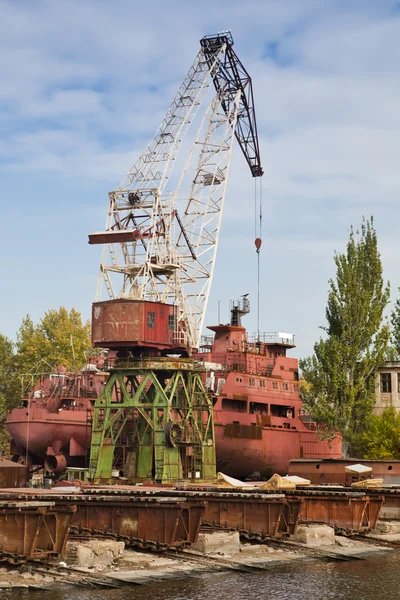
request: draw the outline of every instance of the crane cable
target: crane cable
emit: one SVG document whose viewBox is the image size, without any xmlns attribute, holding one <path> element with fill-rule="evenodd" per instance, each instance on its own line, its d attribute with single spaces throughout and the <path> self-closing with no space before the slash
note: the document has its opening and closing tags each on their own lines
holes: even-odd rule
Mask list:
<svg viewBox="0 0 400 600">
<path fill-rule="evenodd" d="M 255 216 L 255 244 L 257 256 L 257 341 L 260 341 L 260 251 L 262 243 L 262 179 L 259 177 L 259 189 L 257 194 L 257 178 L 255 178 L 255 208 L 254 212 Z"/>
</svg>

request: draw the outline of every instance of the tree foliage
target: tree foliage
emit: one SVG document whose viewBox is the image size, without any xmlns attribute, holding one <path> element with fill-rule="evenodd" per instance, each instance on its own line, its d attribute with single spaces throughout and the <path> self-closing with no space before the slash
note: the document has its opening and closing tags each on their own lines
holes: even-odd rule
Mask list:
<svg viewBox="0 0 400 600">
<path fill-rule="evenodd" d="M 400 459 L 400 413 L 393 407 L 388 407 L 379 415 L 372 415 L 369 420 L 367 430 L 355 440 L 355 446 L 357 455 L 363 458 L 374 459 Z"/>
<path fill-rule="evenodd" d="M 345 253 L 335 253 L 336 280 L 330 279 L 326 313 L 327 325 L 323 328 L 327 335 L 326 339 L 320 339 L 314 346 L 314 356 L 300 361 L 303 377 L 308 384 L 308 390 L 303 389 L 302 396 L 305 406 L 317 420 L 325 423 L 327 429 L 332 435 L 340 431 L 345 441 L 350 442 L 365 429 L 374 404 L 374 373 L 379 364 L 384 360 L 390 336 L 389 326 L 383 319 L 383 312 L 389 301 L 389 283 L 384 283 L 381 259 L 379 254 L 376 234 L 372 220 L 363 220 L 360 233 L 352 228 Z"/>
<path fill-rule="evenodd" d="M 8 453 L 9 438 L 5 424 L 7 412 L 20 404 L 22 387 L 21 382 L 22 375 L 35 370 L 41 361 L 46 361 L 49 370 L 59 364 L 63 364 L 69 371 L 83 366 L 87 359 L 87 353 L 91 347 L 89 322 L 83 323 L 80 313 L 73 308 L 69 311 L 62 306 L 59 310 L 52 309 L 47 311 L 36 326 L 28 314 L 24 319 L 17 333 L 17 343 L 13 344 L 8 338 L 0 334 L 0 448 L 3 452 Z"/>
<path fill-rule="evenodd" d="M 13 343 L 6 337 L 0 334 L 0 448 L 3 453 L 7 451 L 9 439 L 5 426 L 5 421 L 8 410 L 13 408 L 19 404 L 21 387 L 18 375 L 18 371 L 15 359 Z"/>
<path fill-rule="evenodd" d="M 45 361 L 51 365 L 63 364 L 69 370 L 82 366 L 86 359 L 86 354 L 91 347 L 90 332 L 90 322 L 82 323 L 81 314 L 74 309 L 68 310 L 64 306 L 57 310 L 51 309 L 46 312 L 36 326 L 28 314 L 24 319 L 17 334 L 17 349 L 18 359 L 21 369 L 27 372 L 41 361 Z"/>
<path fill-rule="evenodd" d="M 394 308 L 391 314 L 392 334 L 392 345 L 393 351 L 390 360 L 398 360 L 400 356 L 400 298 L 398 298 L 395 303 Z"/>
</svg>

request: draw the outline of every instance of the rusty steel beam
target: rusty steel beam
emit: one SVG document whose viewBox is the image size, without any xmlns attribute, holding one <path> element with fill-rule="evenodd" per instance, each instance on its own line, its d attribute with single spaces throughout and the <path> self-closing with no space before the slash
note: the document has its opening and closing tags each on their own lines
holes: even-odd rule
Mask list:
<svg viewBox="0 0 400 600">
<path fill-rule="evenodd" d="M 53 559 L 64 553 L 72 515 L 74 510 L 73 506 L 60 508 L 49 502 L 11 501 L 0 501 L 0 560 L 18 564 L 35 559 L 46 561 Z"/>
<path fill-rule="evenodd" d="M 261 498 L 249 498 L 215 497 L 210 496 L 206 502 L 206 507 L 203 519 L 203 525 L 239 531 L 242 536 L 252 539 L 281 538 L 296 533 L 302 501 L 297 499 L 287 501 L 283 494 L 274 496 L 265 496 Z"/>
<path fill-rule="evenodd" d="M 141 492 L 135 493 L 134 489 L 119 489 L 107 494 L 107 490 L 95 489 L 76 491 L 60 491 L 55 488 L 51 491 L 47 490 L 20 489 L 16 490 L 0 490 L 0 501 L 26 503 L 44 506 L 50 502 L 54 507 L 54 513 L 59 515 L 74 510 L 71 522 L 71 533 L 110 537 L 125 541 L 125 545 L 158 550 L 166 550 L 170 548 L 181 548 L 189 545 L 197 540 L 205 505 L 203 501 L 196 498 L 189 502 L 183 497 L 172 497 L 156 495 L 143 496 Z"/>
<path fill-rule="evenodd" d="M 130 498 L 89 497 L 77 502 L 77 510 L 73 517 L 71 525 L 71 532 L 80 534 L 85 533 L 105 537 L 111 537 L 125 541 L 125 545 L 158 550 L 166 550 L 173 547 L 181 548 L 189 545 L 197 540 L 202 516 L 204 511 L 204 502 L 197 502 L 187 503 L 177 499 L 155 498 L 146 500 L 142 498 Z"/>
<path fill-rule="evenodd" d="M 383 502 L 383 496 L 379 496 L 371 497 L 364 494 L 340 493 L 330 493 L 328 494 L 318 493 L 311 495 L 302 494 L 297 496 L 297 491 L 290 494 L 291 498 L 297 497 L 303 500 L 300 516 L 300 523 L 323 523 L 331 526 L 338 530 L 349 532 L 359 532 L 368 531 L 375 528 Z"/>
</svg>

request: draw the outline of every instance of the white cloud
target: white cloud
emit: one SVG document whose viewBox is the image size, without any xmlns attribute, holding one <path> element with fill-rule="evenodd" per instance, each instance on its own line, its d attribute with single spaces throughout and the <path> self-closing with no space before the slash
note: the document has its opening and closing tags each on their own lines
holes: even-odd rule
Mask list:
<svg viewBox="0 0 400 600">
<path fill-rule="evenodd" d="M 350 223 L 359 224 L 363 215 L 374 214 L 387 276 L 398 286 L 397 224 L 400 218 L 398 158 L 400 149 L 399 72 L 398 38 L 400 31 L 399 13 L 395 1 L 293 0 L 206 1 L 196 5 L 179 0 L 170 6 L 159 1 L 146 4 L 121 0 L 111 3 L 105 0 L 43 0 L 33 3 L 0 0 L 0 42 L 3 59 L 0 66 L 0 174 L 4 196 L 14 201 L 1 203 L 0 214 L 3 223 L 20 223 L 20 242 L 12 247 L 16 265 L 27 265 L 34 254 L 36 272 L 41 272 L 40 262 L 49 258 L 29 233 L 33 226 L 47 227 L 54 264 L 67 264 L 70 272 L 83 274 L 83 283 L 71 292 L 71 279 L 53 271 L 49 296 L 48 282 L 30 278 L 30 296 L 26 298 L 26 274 L 6 261 L 1 268 L 2 281 L 13 282 L 0 302 L 3 314 L 13 305 L 3 332 L 13 334 L 23 313 L 31 311 L 39 315 L 53 303 L 64 303 L 66 297 L 88 314 L 96 276 L 98 253 L 86 248 L 86 233 L 96 228 L 107 208 L 107 192 L 117 185 L 156 129 L 196 53 L 201 35 L 232 27 L 236 50 L 253 78 L 264 170 L 264 242 L 262 251 L 263 327 L 297 331 L 300 355 L 308 354 L 323 322 L 328 277 L 333 275 L 332 251 L 344 249 Z M 208 321 L 216 316 L 216 298 L 227 304 L 228 298 L 249 291 L 255 296 L 255 273 L 253 239 L 253 183 L 239 149 L 235 148 Z M 0 239 L 0 250 L 7 257 L 12 241 L 7 232 Z"/>
</svg>

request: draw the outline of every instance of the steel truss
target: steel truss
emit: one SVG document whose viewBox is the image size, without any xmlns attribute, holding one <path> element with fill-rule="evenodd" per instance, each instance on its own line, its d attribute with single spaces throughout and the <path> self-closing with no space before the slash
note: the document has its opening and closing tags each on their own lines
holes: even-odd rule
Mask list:
<svg viewBox="0 0 400 600">
<path fill-rule="evenodd" d="M 262 176 L 251 80 L 232 48 L 233 42 L 230 32 L 202 38 L 200 50 L 154 137 L 116 190 L 109 193 L 109 207 L 106 232 L 90 235 L 90 242 L 105 244 L 100 269 L 96 299 L 100 301 L 104 283 L 109 299 L 124 298 L 172 303 L 178 307 L 179 341 L 184 336 L 184 343 L 189 348 L 198 348 L 214 267 L 234 133 L 245 155 L 253 176 Z M 206 110 L 184 170 L 175 191 L 167 194 L 166 186 L 183 139 L 205 97 L 211 81 L 217 93 Z"/>
<path fill-rule="evenodd" d="M 96 400 L 92 425 L 92 438 L 89 470 L 91 480 L 98 483 L 110 482 L 113 468 L 121 469 L 128 479 L 137 481 L 152 480 L 162 483 L 170 483 L 180 479 L 215 480 L 216 470 L 212 404 L 202 382 L 201 374 L 193 360 L 187 359 L 176 362 L 169 359 L 143 359 L 129 363 L 120 363 L 113 368 L 102 395 Z"/>
</svg>

